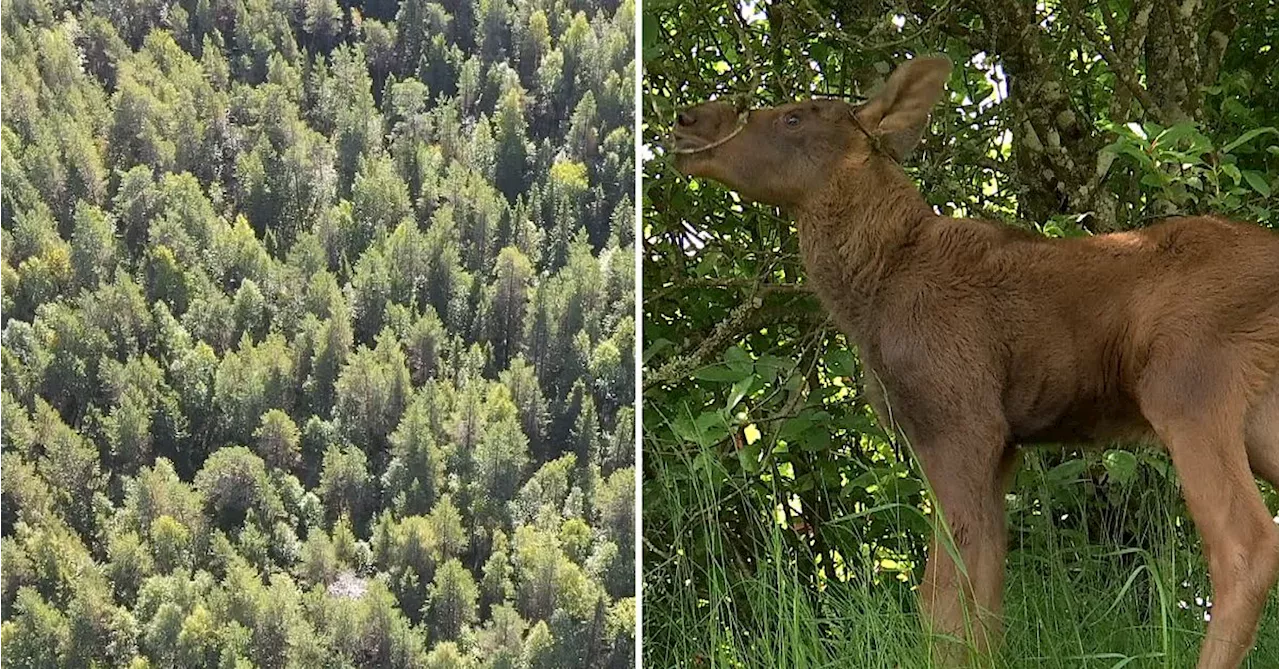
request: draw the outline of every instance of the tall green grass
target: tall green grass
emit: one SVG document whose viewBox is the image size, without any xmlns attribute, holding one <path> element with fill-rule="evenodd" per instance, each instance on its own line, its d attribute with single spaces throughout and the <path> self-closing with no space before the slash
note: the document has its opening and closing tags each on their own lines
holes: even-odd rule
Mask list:
<svg viewBox="0 0 1280 669">
<path fill-rule="evenodd" d="M 643 626 L 646 667 L 825 667 L 910 668 L 931 666 L 928 637 L 921 630 L 914 590 L 919 565 L 900 581 L 884 577 L 871 559 L 850 558 L 847 580 L 830 579 L 817 588 L 800 580 L 797 560 L 812 559 L 794 552 L 795 541 L 763 503 L 755 520 L 750 561 L 727 546 L 743 534 L 714 522 L 722 506 L 750 493 L 746 485 L 718 480 L 709 467 L 690 467 L 692 454 L 646 446 L 645 523 L 672 545 L 646 544 Z M 1019 475 L 1010 503 L 1010 541 L 1005 592 L 1004 641 L 991 666 L 1053 668 L 1193 667 L 1203 632 L 1208 580 L 1196 537 L 1181 509 L 1175 481 L 1150 474 L 1099 512 L 1095 499 L 1082 498 L 1075 513 L 1106 514 L 1081 524 L 1061 499 L 1060 483 L 1034 453 Z M 1245 667 L 1277 668 L 1277 599 L 1273 590 L 1265 609 L 1257 641 Z M 858 556 L 860 547 L 848 546 L 840 552 Z M 1110 537 L 1088 536 L 1102 527 Z M 703 476 L 680 475 L 689 471 L 703 472 Z M 1274 493 L 1267 494 L 1274 511 Z"/>
</svg>

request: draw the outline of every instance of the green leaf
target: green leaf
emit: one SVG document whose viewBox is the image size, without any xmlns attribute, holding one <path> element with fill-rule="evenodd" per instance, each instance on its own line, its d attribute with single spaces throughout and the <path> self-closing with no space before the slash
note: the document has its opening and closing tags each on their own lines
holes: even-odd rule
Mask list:
<svg viewBox="0 0 1280 669">
<path fill-rule="evenodd" d="M 1106 150 L 1110 150 L 1118 155 L 1126 155 L 1132 157 L 1145 169 L 1149 169 L 1153 167 L 1154 163 L 1151 157 L 1144 148 L 1122 138 L 1107 147 Z"/>
<path fill-rule="evenodd" d="M 749 354 L 740 346 L 735 345 L 727 350 L 724 356 L 725 363 L 732 369 L 742 374 L 739 378 L 752 374 L 754 366 L 754 362 Z"/>
<path fill-rule="evenodd" d="M 1238 138 L 1222 148 L 1222 152 L 1229 153 L 1253 139 L 1261 135 L 1269 133 L 1273 134 L 1277 134 L 1277 128 L 1273 127 L 1264 127 L 1251 130 L 1245 133 Z"/>
<path fill-rule="evenodd" d="M 1087 467 L 1085 460 L 1078 458 L 1074 458 L 1056 466 L 1048 472 L 1047 477 L 1051 482 L 1059 485 L 1073 482 L 1081 476 Z"/>
<path fill-rule="evenodd" d="M 1258 193 L 1264 197 L 1269 197 L 1272 191 L 1264 176 L 1259 172 L 1251 170 L 1246 170 L 1241 173 L 1245 181 Z"/>
<path fill-rule="evenodd" d="M 1225 116 L 1249 117 L 1250 111 L 1236 96 L 1228 96 L 1223 99 L 1222 108 Z"/>
<path fill-rule="evenodd" d="M 1135 455 L 1127 451 L 1113 449 L 1106 451 L 1103 457 L 1103 463 L 1108 475 L 1108 478 L 1120 483 L 1126 483 L 1132 479 L 1136 471 L 1138 461 Z"/>
<path fill-rule="evenodd" d="M 801 446 L 803 450 L 811 452 L 818 452 L 830 449 L 832 445 L 832 440 L 830 432 L 824 425 L 819 425 L 811 429 L 805 431 L 801 436 Z"/>
<path fill-rule="evenodd" d="M 642 356 L 642 363 L 646 363 L 657 354 L 673 346 L 673 342 L 664 338 L 659 338 L 644 350 Z"/>
<path fill-rule="evenodd" d="M 679 440 L 683 442 L 697 443 L 699 435 L 691 417 L 686 415 L 682 415 L 671 422 L 670 426 L 672 431 Z"/>
<path fill-rule="evenodd" d="M 882 439 L 888 439 L 888 435 L 874 422 L 871 416 L 865 413 L 853 413 L 845 415 L 840 419 L 835 422 L 834 426 L 842 429 L 849 430 L 858 434 L 872 436 Z"/>
<path fill-rule="evenodd" d="M 853 377 L 856 373 L 854 356 L 850 350 L 842 348 L 831 349 L 825 357 L 825 362 L 832 375 L 840 377 Z"/>
<path fill-rule="evenodd" d="M 642 55 L 645 61 L 652 61 L 666 50 L 666 45 L 661 38 L 658 20 L 651 14 L 644 12 L 642 22 L 641 39 Z"/>
<path fill-rule="evenodd" d="M 1144 175 L 1140 181 L 1141 184 L 1155 188 L 1162 188 L 1167 185 L 1169 180 L 1167 176 L 1159 172 L 1151 172 Z"/>
<path fill-rule="evenodd" d="M 764 354 L 755 361 L 755 366 L 758 370 L 772 374 L 785 370 L 788 370 L 795 366 L 795 362 L 787 360 L 771 354 Z"/>
<path fill-rule="evenodd" d="M 1194 123 L 1188 122 L 1181 122 L 1158 134 L 1153 142 L 1153 144 L 1159 147 L 1171 147 L 1177 144 L 1181 140 L 1185 138 L 1191 138 L 1202 137 Z"/>
<path fill-rule="evenodd" d="M 791 440 L 809 428 L 815 422 L 814 415 L 811 411 L 806 411 L 783 421 L 779 429 L 778 436 L 779 439 Z"/>
<path fill-rule="evenodd" d="M 643 14 L 642 25 L 642 45 L 646 48 L 655 45 L 658 41 L 659 32 L 658 29 L 658 22 L 656 18 L 647 12 Z"/>
<path fill-rule="evenodd" d="M 744 378 L 744 374 L 737 370 L 732 369 L 721 363 L 718 363 L 695 370 L 692 375 L 695 379 L 706 381 L 721 383 L 736 383 Z"/>
<path fill-rule="evenodd" d="M 696 430 L 696 442 L 701 446 L 709 448 L 716 445 L 725 439 L 730 433 L 729 427 L 723 415 L 719 411 L 703 412 L 694 422 Z"/>
<path fill-rule="evenodd" d="M 740 463 L 744 471 L 753 474 L 759 472 L 761 463 L 760 458 L 762 441 L 756 441 L 755 443 L 746 445 L 737 451 Z"/>
<path fill-rule="evenodd" d="M 694 460 L 692 469 L 699 478 L 709 480 L 717 492 L 728 478 L 723 465 L 715 455 L 709 451 L 703 451 Z"/>
<path fill-rule="evenodd" d="M 756 379 L 755 377 L 748 377 L 736 382 L 731 390 L 725 409 L 729 412 L 736 407 L 747 394 Z"/>
<path fill-rule="evenodd" d="M 914 478 L 910 478 L 894 476 L 881 482 L 882 491 L 886 499 L 898 500 L 905 498 L 911 498 L 919 496 L 923 488 L 921 482 Z"/>
</svg>

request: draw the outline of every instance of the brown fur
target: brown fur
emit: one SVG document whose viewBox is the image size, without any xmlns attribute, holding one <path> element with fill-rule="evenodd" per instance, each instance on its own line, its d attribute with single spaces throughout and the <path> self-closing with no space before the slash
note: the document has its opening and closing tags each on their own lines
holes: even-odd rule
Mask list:
<svg viewBox="0 0 1280 669">
<path fill-rule="evenodd" d="M 827 99 L 753 111 L 739 134 L 719 147 L 678 156 L 677 165 L 688 174 L 716 179 L 749 198 L 786 207 L 796 218 L 807 275 L 834 319 L 857 345 L 868 369 L 870 396 L 887 395 L 877 409 L 906 435 L 924 469 L 955 543 L 959 565 L 936 538 L 921 588 L 922 606 L 936 631 L 966 638 L 981 654 L 989 651 L 998 632 L 1005 542 L 1003 493 L 1016 466 L 1016 444 L 1153 436 L 1169 450 L 1180 477 L 1188 507 L 1203 538 L 1216 599 L 1198 667 L 1237 667 L 1252 644 L 1262 604 L 1277 578 L 1277 530 L 1250 473 L 1277 483 L 1278 245 L 1273 231 L 1212 217 L 1177 218 L 1137 231 L 1055 241 L 993 222 L 936 216 L 897 164 L 917 142 L 950 70 L 949 61 L 934 58 L 909 61 L 893 74 L 882 93 L 862 108 Z M 739 117 L 728 105 L 709 103 L 683 112 L 675 132 L 677 147 L 695 151 L 734 130 Z M 944 663 L 958 663 L 964 649 L 943 643 L 937 652 Z M 976 624 L 965 624 L 976 603 Z"/>
</svg>

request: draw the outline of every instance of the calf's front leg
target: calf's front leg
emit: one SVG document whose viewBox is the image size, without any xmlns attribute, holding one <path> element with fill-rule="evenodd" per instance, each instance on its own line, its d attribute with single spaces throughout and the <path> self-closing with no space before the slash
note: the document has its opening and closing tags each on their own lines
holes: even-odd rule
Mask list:
<svg viewBox="0 0 1280 669">
<path fill-rule="evenodd" d="M 976 434 L 958 438 L 954 432 L 943 443 L 930 439 L 913 445 L 932 490 L 935 502 L 935 532 L 919 594 L 936 666 L 950 667 L 989 657 L 999 644 L 1006 536 L 1004 493 L 1008 480 L 1016 468 L 1017 458 L 998 433 Z"/>
</svg>

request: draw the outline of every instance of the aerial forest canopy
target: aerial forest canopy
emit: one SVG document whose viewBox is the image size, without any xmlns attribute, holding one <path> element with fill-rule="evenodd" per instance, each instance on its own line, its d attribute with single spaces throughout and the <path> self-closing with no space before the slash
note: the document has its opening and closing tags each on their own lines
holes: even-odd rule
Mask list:
<svg viewBox="0 0 1280 669">
<path fill-rule="evenodd" d="M 922 580 L 932 503 L 907 447 L 878 423 L 866 399 L 861 361 L 821 308 L 806 279 L 795 229 L 786 212 L 749 202 L 709 180 L 683 178 L 664 148 L 679 109 L 714 98 L 754 109 L 827 95 L 857 103 L 875 94 L 893 69 L 915 55 L 944 54 L 955 64 L 922 142 L 903 167 L 939 215 L 990 219 L 1054 238 L 1130 230 L 1175 214 L 1214 214 L 1274 229 L 1277 223 L 1277 3 L 1273 0 L 914 0 L 784 2 L 651 0 L 643 3 L 644 143 L 654 158 L 643 165 L 644 356 L 645 652 L 647 662 L 666 667 L 700 655 L 739 666 L 841 666 L 855 656 L 868 668 L 928 665 L 914 591 Z M 1057 667 L 1184 666 L 1193 661 L 1210 603 L 1199 543 L 1166 454 L 1122 442 L 1104 450 L 1050 449 L 1028 453 L 1008 501 L 1010 536 L 1005 666 Z M 1276 666 L 1276 598 L 1267 603 L 1252 666 Z"/>
<path fill-rule="evenodd" d="M 634 653 L 633 284 L 633 2 L 626 0 L 460 0 L 350 3 L 333 0 L 5 0 L 3 7 L 3 258 L 2 653 L 7 667 L 629 667 Z"/>
</svg>

